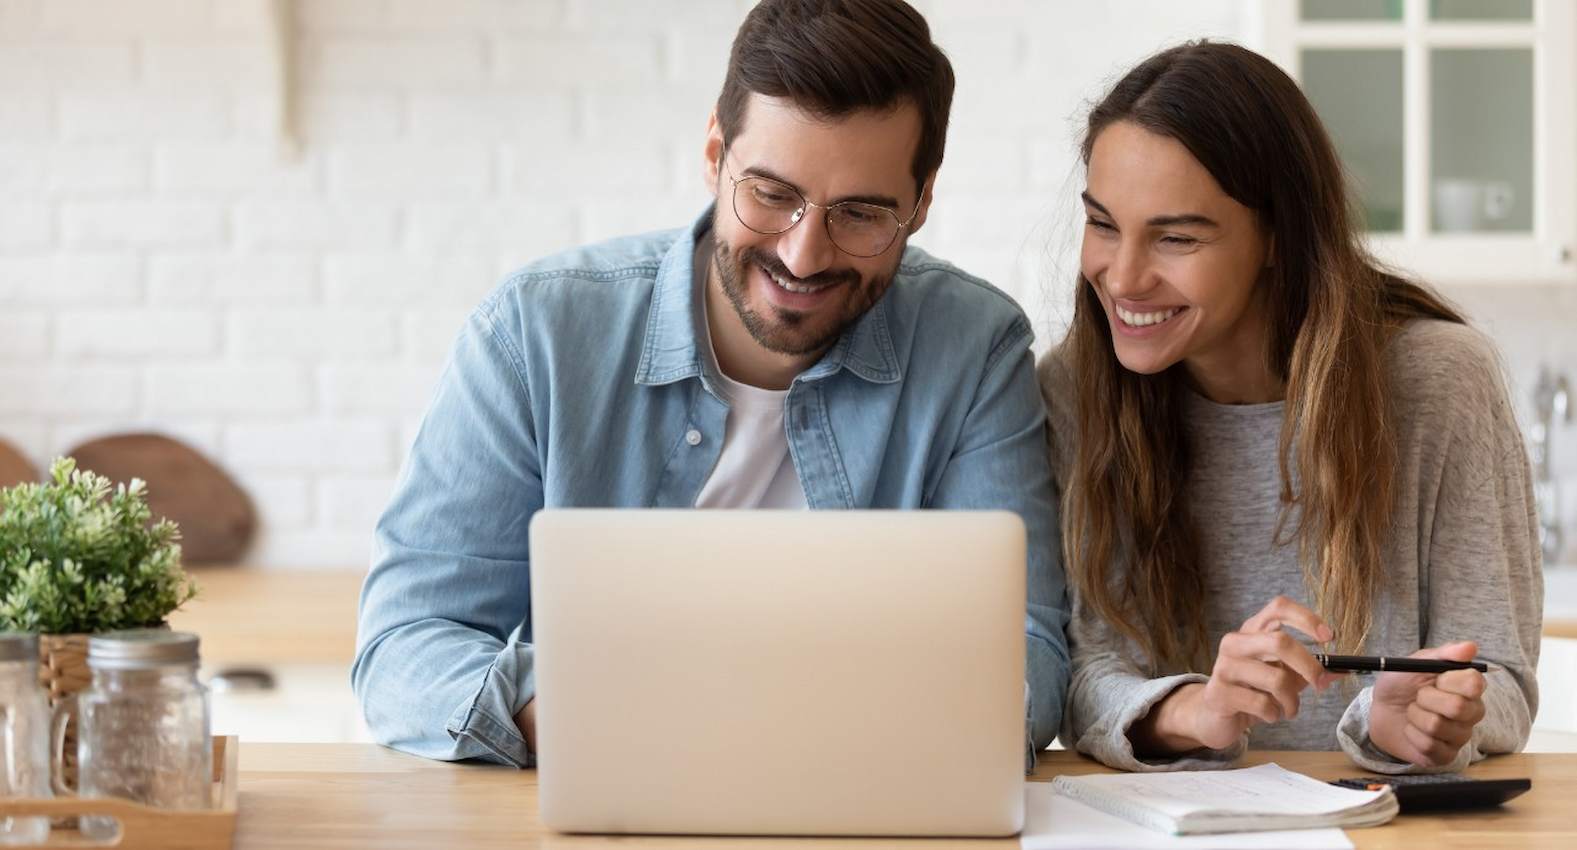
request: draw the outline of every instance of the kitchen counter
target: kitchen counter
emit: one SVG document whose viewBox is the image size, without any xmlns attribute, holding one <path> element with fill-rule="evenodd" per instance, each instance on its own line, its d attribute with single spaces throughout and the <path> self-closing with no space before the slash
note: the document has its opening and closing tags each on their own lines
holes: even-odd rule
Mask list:
<svg viewBox="0 0 1577 850">
<path fill-rule="evenodd" d="M 170 617 L 171 628 L 195 632 L 200 636 L 203 661 L 209 665 L 264 664 L 333 664 L 348 667 L 354 657 L 357 603 L 365 572 L 360 570 L 322 570 L 310 571 L 236 566 L 195 568 L 188 571 L 199 586 L 199 595 Z"/>
<path fill-rule="evenodd" d="M 324 663 L 349 664 L 354 655 L 356 607 L 365 573 L 364 569 L 306 570 L 236 566 L 195 568 L 189 571 L 201 587 L 201 595 L 171 617 L 172 628 L 197 632 L 202 638 L 204 661 L 212 663 Z M 1544 635 L 1552 637 L 1577 638 L 1577 566 L 1547 569 Z"/>
<path fill-rule="evenodd" d="M 240 751 L 240 799 L 235 850 L 342 850 L 354 848 L 429 850 L 436 847 L 517 848 L 700 850 L 870 850 L 908 847 L 926 850 L 1014 850 L 1017 840 L 784 839 L 564 836 L 549 832 L 538 820 L 537 773 L 501 767 L 433 762 L 367 744 L 242 744 Z M 1533 789 L 1501 809 L 1403 818 L 1385 826 L 1348 832 L 1357 848 L 1569 848 L 1577 845 L 1577 823 L 1569 802 L 1577 798 L 1577 754 L 1525 754 L 1494 757 L 1467 770 L 1475 777 L 1532 777 Z M 1340 753 L 1257 752 L 1244 759 L 1244 766 L 1270 761 L 1324 780 L 1359 773 Z M 1033 780 L 1048 781 L 1056 774 L 1108 772 L 1096 763 L 1062 750 L 1044 753 Z M 610 770 L 640 770 L 639 763 L 609 765 Z"/>
<path fill-rule="evenodd" d="M 345 742 L 372 740 L 348 683 L 355 642 L 356 608 L 364 573 L 358 570 L 299 570 L 247 567 L 193 569 L 202 594 L 170 618 L 173 627 L 201 635 L 205 679 L 214 686 L 214 732 L 237 735 L 246 741 Z M 1545 641 L 1539 674 L 1542 697 L 1534 748 L 1577 750 L 1577 643 L 1577 605 L 1564 600 L 1577 600 L 1577 568 L 1547 571 Z M 258 677 L 266 677 L 267 685 L 254 684 Z"/>
<path fill-rule="evenodd" d="M 1550 637 L 1572 639 L 1577 639 L 1577 619 L 1556 619 L 1543 621 L 1543 636 Z"/>
<path fill-rule="evenodd" d="M 196 632 L 201 638 L 202 676 L 211 689 L 212 728 L 216 734 L 234 734 L 249 742 L 371 742 L 350 686 L 350 667 L 354 656 L 357 602 L 364 573 L 351 570 L 311 571 L 232 567 L 191 569 L 200 595 L 170 617 L 172 628 Z"/>
</svg>

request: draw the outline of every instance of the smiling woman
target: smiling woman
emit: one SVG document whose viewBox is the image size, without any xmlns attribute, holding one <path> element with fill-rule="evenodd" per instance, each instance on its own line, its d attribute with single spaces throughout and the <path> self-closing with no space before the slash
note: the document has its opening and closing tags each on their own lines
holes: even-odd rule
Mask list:
<svg viewBox="0 0 1577 850">
<path fill-rule="evenodd" d="M 1181 142 L 1120 120 L 1098 135 L 1089 155 L 1089 188 L 1082 195 L 1089 216 L 1080 265 L 1108 316 L 1117 356 L 1126 369 L 1142 374 L 1155 374 L 1180 361 L 1188 364 L 1190 378 L 1212 399 L 1233 402 L 1271 401 L 1280 390 L 1263 355 L 1268 288 L 1255 286 L 1270 261 L 1269 233 L 1254 211 L 1229 196 Z"/>
<path fill-rule="evenodd" d="M 1453 765 L 1522 746 L 1536 705 L 1538 578 L 1528 468 L 1491 345 L 1431 290 L 1381 269 L 1361 248 L 1337 155 L 1312 109 L 1292 80 L 1265 58 L 1233 45 L 1196 43 L 1157 54 L 1128 73 L 1092 112 L 1081 152 L 1087 167 L 1086 222 L 1074 321 L 1067 340 L 1041 364 L 1055 464 L 1065 497 L 1064 550 L 1076 598 L 1069 744 L 1122 768 L 1226 763 L 1248 746 L 1343 750 L 1370 770 L 1392 771 Z M 1370 689 L 1328 688 L 1339 678 L 1314 660 L 1312 643 L 1333 644 L 1338 652 L 1491 660 L 1495 672 L 1455 671 L 1434 676 L 1382 673 Z"/>
</svg>

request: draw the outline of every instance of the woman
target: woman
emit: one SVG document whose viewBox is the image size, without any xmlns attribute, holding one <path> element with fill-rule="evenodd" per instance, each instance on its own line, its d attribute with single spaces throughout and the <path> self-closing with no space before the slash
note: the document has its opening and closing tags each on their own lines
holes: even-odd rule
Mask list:
<svg viewBox="0 0 1577 850">
<path fill-rule="evenodd" d="M 1338 159 L 1312 108 L 1291 79 L 1263 57 L 1229 44 L 1196 43 L 1161 52 L 1129 72 L 1091 113 L 1081 152 L 1088 171 L 1080 283 L 1070 336 L 1039 366 L 1064 504 L 1065 556 L 1074 593 L 1074 674 L 1063 742 L 1116 767 L 1138 770 L 1223 765 L 1251 746 L 1270 749 L 1343 749 L 1363 768 L 1385 772 L 1460 768 L 1485 754 L 1520 749 L 1534 715 L 1542 587 L 1527 461 L 1491 344 L 1435 293 L 1380 269 L 1361 247 Z M 1469 669 L 1434 675 L 1382 673 L 1366 681 L 1325 672 L 1314 651 L 1489 661 L 1488 676 Z"/>
</svg>

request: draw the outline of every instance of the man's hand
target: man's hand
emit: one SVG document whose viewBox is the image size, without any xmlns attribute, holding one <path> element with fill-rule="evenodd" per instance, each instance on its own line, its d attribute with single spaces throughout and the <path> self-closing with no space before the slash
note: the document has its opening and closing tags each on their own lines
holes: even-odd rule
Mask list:
<svg viewBox="0 0 1577 850">
<path fill-rule="evenodd" d="M 1450 764 L 1471 738 L 1473 728 L 1486 715 L 1482 697 L 1487 684 L 1483 674 L 1475 670 L 1467 669 L 1434 674 L 1388 672 L 1380 673 L 1374 686 L 1370 717 L 1370 739 L 1377 747 L 1396 758 L 1424 768 Z M 1467 661 L 1473 660 L 1478 650 L 1475 643 L 1468 640 L 1416 652 L 1409 657 Z"/>
<path fill-rule="evenodd" d="M 514 721 L 521 734 L 525 739 L 528 751 L 536 754 L 535 739 L 535 702 L 534 698 L 527 702 L 515 716 Z"/>
</svg>

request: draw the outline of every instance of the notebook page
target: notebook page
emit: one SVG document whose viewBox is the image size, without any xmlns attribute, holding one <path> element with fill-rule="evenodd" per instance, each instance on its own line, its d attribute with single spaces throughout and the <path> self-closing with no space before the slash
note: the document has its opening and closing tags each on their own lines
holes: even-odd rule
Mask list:
<svg viewBox="0 0 1577 850">
<path fill-rule="evenodd" d="M 1164 773 L 1136 773 L 1059 777 L 1133 804 L 1154 809 L 1174 818 L 1202 811 L 1226 811 L 1259 814 L 1313 815 L 1333 813 L 1364 805 L 1383 795 L 1385 791 L 1362 791 L 1334 786 L 1284 769 L 1273 763 L 1248 768 L 1222 771 L 1183 771 Z"/>
<path fill-rule="evenodd" d="M 1354 846 L 1342 830 L 1334 828 L 1264 832 L 1245 832 L 1181 836 L 1170 836 L 1105 813 L 1056 792 L 1049 782 L 1026 782 L 1026 818 L 1020 841 L 1022 850 L 1201 850 L 1255 850 L 1260 847 L 1281 850 L 1349 850 Z"/>
</svg>

